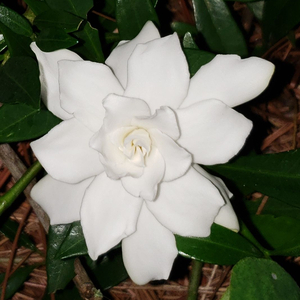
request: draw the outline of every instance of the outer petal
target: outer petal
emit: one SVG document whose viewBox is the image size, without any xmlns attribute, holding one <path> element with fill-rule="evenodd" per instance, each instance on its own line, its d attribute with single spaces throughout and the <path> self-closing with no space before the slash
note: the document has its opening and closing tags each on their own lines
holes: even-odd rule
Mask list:
<svg viewBox="0 0 300 300">
<path fill-rule="evenodd" d="M 223 181 L 219 178 L 212 175 L 208 173 L 202 168 L 199 165 L 195 164 L 192 166 L 202 175 L 213 183 L 222 195 L 226 202 L 227 203 L 223 206 L 222 206 L 219 212 L 214 221 L 216 223 L 220 225 L 228 228 L 234 231 L 239 231 L 239 223 L 235 213 L 233 209 L 229 199 L 232 197 L 232 194 L 227 188 Z"/>
<path fill-rule="evenodd" d="M 95 132 L 100 129 L 105 115 L 105 111 L 102 104 L 102 100 L 109 94 L 114 93 L 119 94 L 123 94 L 123 88 L 113 74 L 109 67 L 108 67 L 103 64 L 86 61 L 68 61 L 64 60 L 59 62 L 59 73 L 60 91 L 61 105 L 68 113 L 73 114 L 76 118 L 82 122 L 91 130 Z"/>
<path fill-rule="evenodd" d="M 52 52 L 43 52 L 37 47 L 36 43 L 32 43 L 31 46 L 32 51 L 34 52 L 38 60 L 40 72 L 41 90 L 42 99 L 45 104 L 50 111 L 55 115 L 60 118 L 64 120 L 71 118 L 72 116 L 63 109 L 61 108 L 60 103 L 59 93 L 58 72 L 58 61 L 66 59 L 75 61 L 82 60 L 77 54 L 71 51 L 65 49 Z"/>
<path fill-rule="evenodd" d="M 178 253 L 176 246 L 175 239 L 171 232 L 160 224 L 148 210 L 144 204 L 139 217 L 137 227 L 137 231 L 122 241 L 123 260 L 127 271 L 131 279 L 136 283 L 142 285 L 152 280 L 167 279 L 169 276 L 174 260 Z"/>
<path fill-rule="evenodd" d="M 242 59 L 236 55 L 217 55 L 212 61 L 200 68 L 191 80 L 190 86 L 188 94 L 181 107 L 187 107 L 199 101 L 213 98 L 221 100 L 229 106 L 233 107 L 248 101 L 256 97 L 265 90 L 269 83 L 271 77 L 274 71 L 274 65 L 268 61 L 255 57 L 251 57 L 246 59 Z"/>
<path fill-rule="evenodd" d="M 157 199 L 153 202 L 146 201 L 147 206 L 159 222 L 174 233 L 184 236 L 190 236 L 205 237 L 210 234 L 210 228 L 221 207 L 224 205 L 224 199 L 216 187 L 208 180 L 191 167 L 185 175 L 176 180 L 169 182 L 162 182 L 160 185 L 160 190 Z"/>
<path fill-rule="evenodd" d="M 164 159 L 165 163 L 165 173 L 163 181 L 170 181 L 182 176 L 190 167 L 192 161 L 191 156 L 185 149 L 181 147 L 173 140 L 168 136 L 156 129 L 150 129 L 148 131 L 151 137 L 154 146 L 156 146 Z"/>
<path fill-rule="evenodd" d="M 146 167 L 144 168 L 144 172 L 142 176 L 138 178 L 134 178 L 130 176 L 125 177 L 121 178 L 122 183 L 125 189 L 135 197 L 140 197 L 146 200 L 152 201 L 156 197 L 157 191 L 157 185 L 161 182 L 164 175 L 165 168 L 165 164 L 164 160 L 159 152 L 156 147 L 152 147 L 150 155 L 146 161 Z"/>
<path fill-rule="evenodd" d="M 104 169 L 99 159 L 98 152 L 89 147 L 89 141 L 93 133 L 74 118 L 72 118 L 59 124 L 43 137 L 38 140 L 31 143 L 31 146 L 35 154 L 47 172 L 55 179 L 69 183 L 76 183 L 87 178 L 97 175 L 104 171 Z"/>
<path fill-rule="evenodd" d="M 174 34 L 163 38 L 152 41 L 146 44 L 141 44 L 136 47 L 128 62 L 128 80 L 124 95 L 145 100 L 148 104 L 153 112 L 161 106 L 168 106 L 172 108 L 178 108 L 187 94 L 190 76 L 186 59 L 181 49 L 180 43 L 177 34 Z"/>
<path fill-rule="evenodd" d="M 90 257 L 94 260 L 96 260 L 98 256 L 106 252 L 121 241 L 124 238 L 133 233 L 136 229 L 137 218 L 138 218 L 142 204 L 142 200 L 132 196 L 124 190 L 123 186 L 119 180 L 112 180 L 107 177 L 105 173 L 100 174 L 102 175 L 98 175 L 87 190 L 82 204 L 81 213 L 81 222 Z"/>
<path fill-rule="evenodd" d="M 209 165 L 227 162 L 231 158 L 236 155 L 243 145 L 252 128 L 252 122 L 220 101 L 214 99 L 199 102 L 187 108 L 176 110 L 179 126 L 181 131 L 181 135 L 177 142 L 193 155 L 193 162 Z"/>
<path fill-rule="evenodd" d="M 80 220 L 80 209 L 84 193 L 92 181 L 94 179 L 92 178 L 87 179 L 76 184 L 70 184 L 55 180 L 49 175 L 47 175 L 39 181 L 33 188 L 31 191 L 31 197 L 43 208 L 50 218 L 50 224 L 65 224 Z"/>
<path fill-rule="evenodd" d="M 109 66 L 111 67 L 115 75 L 119 80 L 124 88 L 126 87 L 127 83 L 127 63 L 129 58 L 137 44 L 144 43 L 148 42 L 155 39 L 160 38 L 160 34 L 154 24 L 150 21 L 148 21 L 140 32 L 133 40 L 129 41 L 121 41 L 116 48 L 112 51 L 110 55 L 105 62 Z"/>
</svg>

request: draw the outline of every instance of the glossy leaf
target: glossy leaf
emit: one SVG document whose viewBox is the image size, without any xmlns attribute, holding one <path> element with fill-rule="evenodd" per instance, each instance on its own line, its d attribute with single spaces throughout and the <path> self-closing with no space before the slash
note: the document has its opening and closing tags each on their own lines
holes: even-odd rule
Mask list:
<svg viewBox="0 0 300 300">
<path fill-rule="evenodd" d="M 288 273 L 274 261 L 265 259 L 251 258 L 246 258 L 238 263 L 233 269 L 232 272 L 230 288 L 230 300 L 274 300 L 296 300 L 300 299 L 300 290 L 296 283 Z"/>
<path fill-rule="evenodd" d="M 66 11 L 73 14 L 77 16 L 85 19 L 89 10 L 93 7 L 93 0 L 83 0 L 85 1 L 79 0 L 63 0 L 65 1 L 57 0 L 46 0 L 47 3 L 52 9 Z"/>
<path fill-rule="evenodd" d="M 271 215 L 255 215 L 250 218 L 257 232 L 267 243 L 271 248 L 275 250 L 276 255 L 295 256 L 300 256 L 300 240 L 299 236 L 300 228 L 300 221 L 296 219 L 290 218 L 285 216 L 281 217 L 275 217 Z"/>
<path fill-rule="evenodd" d="M 265 41 L 270 44 L 273 44 L 281 38 L 285 36 L 295 26 L 300 22 L 300 1 L 290 0 L 274 0 L 265 2 L 262 24 L 263 33 Z"/>
<path fill-rule="evenodd" d="M 33 32 L 30 24 L 28 20 L 13 10 L 7 7 L 0 5 L 0 22 L 2 23 L 15 33 L 29 37 L 31 36 Z"/>
<path fill-rule="evenodd" d="M 0 143 L 5 143 L 26 140 L 36 138 L 46 133 L 55 126 L 61 121 L 49 111 L 45 109 L 35 109 L 26 105 L 20 104 L 16 105 L 4 104 L 0 107 Z"/>
<path fill-rule="evenodd" d="M 241 157 L 230 163 L 220 165 L 210 166 L 209 169 L 214 171 L 223 176 L 231 180 L 242 192 L 249 193 L 256 191 L 274 197 L 291 205 L 298 207 L 300 207 L 300 191 L 299 187 L 300 183 L 300 151 L 298 150 L 274 154 L 256 155 L 244 157 Z"/>
<path fill-rule="evenodd" d="M 55 292 L 57 290 L 65 288 L 66 286 L 71 280 L 75 276 L 74 269 L 74 259 L 70 258 L 71 259 L 61 260 L 55 258 L 56 254 L 65 238 L 67 236 L 71 226 L 70 223 L 66 225 L 58 225 L 50 226 L 49 231 L 48 241 L 47 258 L 47 265 L 48 287 L 48 292 L 51 293 Z"/>
<path fill-rule="evenodd" d="M 77 221 L 72 223 L 68 234 L 64 240 L 60 248 L 56 254 L 56 258 L 63 259 L 75 256 L 84 255 L 88 253 L 88 252 L 81 225 L 80 226 L 80 221 Z"/>
<path fill-rule="evenodd" d="M 101 42 L 100 42 L 98 30 L 94 28 L 92 28 L 89 22 L 86 22 L 81 28 L 80 30 L 72 34 L 79 40 L 79 42 L 76 46 L 72 48 L 72 50 L 79 54 L 83 59 L 86 59 L 92 61 L 103 63 L 104 61 L 104 56 L 102 51 Z"/>
<path fill-rule="evenodd" d="M 179 36 L 183 36 L 188 32 L 189 32 L 194 35 L 196 35 L 198 33 L 196 27 L 190 24 L 185 23 L 181 22 L 173 22 L 171 25 L 172 30 L 178 34 Z"/>
<path fill-rule="evenodd" d="M 56 291 L 55 296 L 55 300 L 82 300 L 82 298 L 80 295 L 78 290 L 75 285 L 70 283 L 67 287 L 62 290 L 60 290 Z M 42 300 L 52 300 L 53 298 L 50 294 L 46 293 L 45 294 Z"/>
<path fill-rule="evenodd" d="M 13 275 L 9 278 L 7 285 L 4 300 L 9 299 L 19 290 L 30 274 L 34 269 L 37 266 L 26 266 L 16 270 Z M 1 273 L 3 274 L 0 274 L 0 283 L 2 283 L 4 279 L 5 275 L 5 273 Z M 0 296 L 2 293 L 2 288 L 0 288 Z"/>
<path fill-rule="evenodd" d="M 0 70 L 0 88 L 1 92 L 0 101 L 2 103 L 8 103 L 12 104 L 19 103 L 25 104 L 31 107 L 36 109 L 40 107 L 40 92 L 39 71 L 38 66 L 36 61 L 29 57 L 13 57 L 6 62 L 6 63 Z"/>
<path fill-rule="evenodd" d="M 215 56 L 215 54 L 212 54 L 212 53 L 200 50 L 192 49 L 185 49 L 183 50 L 186 56 L 188 64 L 191 77 L 200 69 L 200 67 L 206 64 L 212 60 Z"/>
<path fill-rule="evenodd" d="M 24 2 L 28 5 L 35 15 L 39 15 L 41 13 L 50 9 L 50 8 L 47 3 L 43 0 L 24 0 Z"/>
<path fill-rule="evenodd" d="M 260 21 L 262 20 L 263 16 L 263 12 L 266 1 L 265 0 L 262 0 L 258 1 L 247 3 L 248 8 L 250 9 L 256 18 Z"/>
<path fill-rule="evenodd" d="M 8 47 L 9 52 L 11 57 L 18 56 L 29 56 L 35 58 L 35 56 L 31 49 L 30 50 L 31 39 L 27 37 L 17 34 L 4 25 L 4 24 L 0 23 L 0 30 L 4 36 Z"/>
<path fill-rule="evenodd" d="M 193 0 L 197 30 L 202 33 L 208 45 L 213 52 L 229 54 L 237 54 L 241 56 L 247 56 L 247 47 L 243 35 L 231 14 L 224 0 Z"/>
<path fill-rule="evenodd" d="M 82 19 L 78 17 L 67 12 L 54 10 L 49 10 L 44 12 L 37 16 L 34 20 L 34 25 L 38 27 L 39 29 L 56 28 L 64 29 L 67 32 L 72 32 L 78 30 L 80 25 L 82 21 Z"/>
<path fill-rule="evenodd" d="M 0 52 L 1 52 L 7 48 L 7 43 L 6 42 L 3 34 L 0 34 Z"/>
<path fill-rule="evenodd" d="M 152 2 L 151 0 L 117 0 L 116 5 L 116 18 L 120 35 L 122 40 L 129 40 L 134 38 L 140 31 L 146 22 L 149 20 L 153 21 L 157 25 L 159 25 L 159 21 Z"/>
<path fill-rule="evenodd" d="M 181 255 L 208 263 L 224 265 L 231 265 L 246 257 L 262 257 L 262 253 L 249 242 L 239 234 L 217 224 L 213 224 L 211 228 L 211 235 L 206 238 L 197 238 L 176 236 L 176 241 L 178 250 Z"/>
<path fill-rule="evenodd" d="M 128 275 L 124 266 L 122 256 L 122 252 L 120 248 L 112 250 L 105 254 L 99 257 L 100 258 L 96 261 L 91 260 L 88 256 L 85 256 L 85 260 L 89 268 L 93 275 L 93 276 L 97 281 L 97 283 L 102 291 L 110 288 L 118 284 L 124 280 L 128 277 Z"/>
<path fill-rule="evenodd" d="M 53 28 L 49 27 L 51 28 L 46 28 L 41 31 L 36 40 L 37 45 L 42 51 L 49 52 L 54 51 L 60 49 L 68 48 L 77 44 L 78 40 L 72 37 L 68 34 L 66 33 L 64 29 L 57 28 Z"/>
<path fill-rule="evenodd" d="M 186 49 L 194 49 L 199 50 L 199 49 L 195 42 L 191 33 L 189 32 L 188 32 L 184 35 L 183 42 L 183 47 Z"/>
<path fill-rule="evenodd" d="M 1 232 L 8 238 L 13 242 L 14 239 L 16 235 L 19 225 L 20 224 L 10 219 L 8 219 L 0 225 L 0 232 Z M 38 250 L 35 245 L 30 238 L 25 232 L 22 232 L 18 240 L 18 245 L 30 249 L 34 251 L 38 251 Z"/>
</svg>

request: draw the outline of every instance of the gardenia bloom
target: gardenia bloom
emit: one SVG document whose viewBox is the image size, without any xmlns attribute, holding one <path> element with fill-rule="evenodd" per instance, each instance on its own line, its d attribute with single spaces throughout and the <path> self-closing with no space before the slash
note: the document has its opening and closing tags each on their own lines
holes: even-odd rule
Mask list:
<svg viewBox="0 0 300 300">
<path fill-rule="evenodd" d="M 143 284 L 151 280 L 168 278 L 174 260 L 178 253 L 173 233 L 185 236 L 207 237 L 210 233 L 210 228 L 213 222 L 238 231 L 238 222 L 229 201 L 231 195 L 221 180 L 208 174 L 196 164 L 212 165 L 226 162 L 240 150 L 252 127 L 252 122 L 231 108 L 250 100 L 260 94 L 267 86 L 275 68 L 270 62 L 254 57 L 242 60 L 237 55 L 218 55 L 209 63 L 201 68 L 192 79 L 176 33 L 162 38 L 153 24 L 148 22 L 136 38 L 130 41 L 122 41 L 112 52 L 104 64 L 82 60 L 78 55 L 68 50 L 44 53 L 33 43 L 32 48 L 39 62 L 42 97 L 47 107 L 57 116 L 64 120 L 43 137 L 31 144 L 33 151 L 49 175 L 45 176 L 32 190 L 32 198 L 38 202 L 50 216 L 51 224 L 62 224 L 80 220 L 90 256 L 94 260 L 121 241 L 125 266 L 131 278 L 138 284 Z"/>
</svg>

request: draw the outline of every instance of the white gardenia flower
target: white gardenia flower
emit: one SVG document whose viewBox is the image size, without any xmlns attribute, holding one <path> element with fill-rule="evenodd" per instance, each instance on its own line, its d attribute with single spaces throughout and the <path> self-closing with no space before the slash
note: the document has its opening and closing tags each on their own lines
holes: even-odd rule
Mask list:
<svg viewBox="0 0 300 300">
<path fill-rule="evenodd" d="M 225 163 L 241 149 L 252 127 L 252 122 L 231 108 L 254 98 L 266 88 L 275 68 L 270 62 L 254 57 L 242 60 L 236 55 L 217 55 L 211 62 L 204 66 L 190 79 L 187 63 L 176 34 L 161 38 L 153 23 L 148 22 L 136 38 L 130 41 L 122 41 L 113 51 L 104 64 L 84 61 L 76 54 L 68 50 L 44 53 L 33 43 L 32 48 L 39 62 L 43 101 L 50 110 L 64 121 L 52 129 L 48 134 L 31 144 L 33 151 L 49 175 L 45 176 L 32 190 L 32 198 L 38 202 L 50 216 L 51 224 L 62 224 L 80 220 L 90 256 L 94 260 L 121 241 L 125 266 L 131 278 L 138 284 L 144 284 L 151 280 L 168 278 L 174 260 L 178 253 L 173 233 L 185 236 L 207 237 L 213 221 L 234 230 L 239 229 L 237 220 L 229 201 L 231 195 L 221 180 L 210 175 L 197 165 Z"/>
</svg>

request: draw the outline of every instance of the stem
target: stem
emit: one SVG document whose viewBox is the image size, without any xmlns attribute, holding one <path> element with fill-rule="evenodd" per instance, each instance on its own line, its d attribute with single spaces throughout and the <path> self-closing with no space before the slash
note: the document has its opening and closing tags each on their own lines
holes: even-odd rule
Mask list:
<svg viewBox="0 0 300 300">
<path fill-rule="evenodd" d="M 188 300 L 197 300 L 198 294 L 198 288 L 199 288 L 202 271 L 203 263 L 199 261 L 194 259 L 193 261 L 192 259 L 192 269 L 190 277 L 188 292 Z"/>
<path fill-rule="evenodd" d="M 35 177 L 37 174 L 42 168 L 41 164 L 37 161 L 24 173 L 24 174 L 8 192 L 4 195 L 0 197 L 0 217 L 6 209 L 12 205 L 12 204 L 23 191 L 27 186 Z"/>
</svg>

